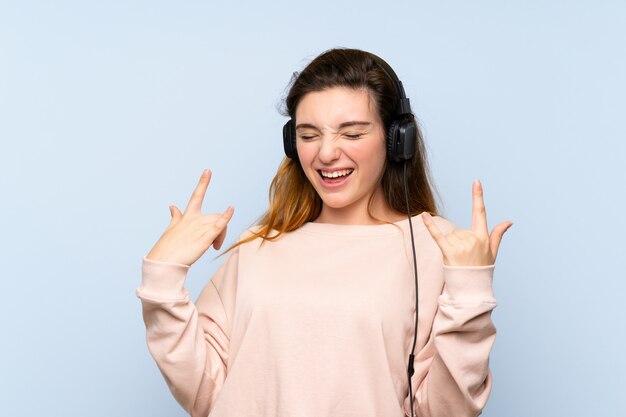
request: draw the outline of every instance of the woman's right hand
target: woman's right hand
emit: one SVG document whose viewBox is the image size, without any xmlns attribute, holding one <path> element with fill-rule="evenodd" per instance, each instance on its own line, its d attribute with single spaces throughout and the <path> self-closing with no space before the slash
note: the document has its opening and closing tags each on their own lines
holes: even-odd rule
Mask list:
<svg viewBox="0 0 626 417">
<path fill-rule="evenodd" d="M 201 176 L 199 182 L 190 199 L 186 210 L 182 214 L 176 206 L 169 206 L 172 217 L 170 223 L 155 245 L 146 256 L 150 260 L 178 263 L 190 266 L 202 256 L 212 245 L 218 251 L 221 247 L 226 237 L 227 224 L 233 215 L 234 209 L 230 205 L 223 214 L 212 214 L 202 215 L 201 210 L 202 203 L 212 174 L 210 170 L 206 169 Z"/>
</svg>

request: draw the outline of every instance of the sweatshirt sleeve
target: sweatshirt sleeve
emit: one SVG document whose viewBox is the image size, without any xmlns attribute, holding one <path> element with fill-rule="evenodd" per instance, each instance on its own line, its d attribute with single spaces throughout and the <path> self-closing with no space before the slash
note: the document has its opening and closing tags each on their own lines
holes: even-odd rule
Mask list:
<svg viewBox="0 0 626 417">
<path fill-rule="evenodd" d="M 145 257 L 142 261 L 142 283 L 136 290 L 136 295 L 141 301 L 143 318 L 146 328 L 146 336 L 148 348 L 175 399 L 192 416 L 207 416 L 226 378 L 228 361 L 231 324 L 218 289 L 226 282 L 235 279 L 237 268 L 238 248 L 235 248 L 204 288 L 195 305 L 189 298 L 189 294 L 184 284 L 189 269 L 187 265 L 151 260 Z"/>
<path fill-rule="evenodd" d="M 443 290 L 437 301 L 438 306 L 434 319 L 429 339 L 423 349 L 415 357 L 415 373 L 412 379 L 415 417 L 474 417 L 480 415 L 490 394 L 492 386 L 492 375 L 489 366 L 489 355 L 495 340 L 496 330 L 491 318 L 491 313 L 497 304 L 492 291 L 492 282 L 495 265 L 477 266 L 449 266 L 442 263 L 444 282 Z M 404 405 L 405 415 L 410 416 L 410 400 L 407 394 Z"/>
</svg>

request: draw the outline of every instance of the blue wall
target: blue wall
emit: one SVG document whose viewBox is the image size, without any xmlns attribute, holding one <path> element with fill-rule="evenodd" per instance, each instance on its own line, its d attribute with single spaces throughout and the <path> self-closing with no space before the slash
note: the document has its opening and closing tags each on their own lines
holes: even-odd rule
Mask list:
<svg viewBox="0 0 626 417">
<path fill-rule="evenodd" d="M 376 53 L 391 63 L 401 79 L 426 136 L 434 178 L 444 204 L 443 214 L 460 227 L 471 228 L 471 181 L 482 179 L 490 228 L 507 219 L 514 222 L 499 248 L 494 287 L 499 304 L 492 316 L 499 330 L 491 361 L 495 384 L 484 417 L 625 416 L 626 351 L 623 303 L 626 275 L 620 266 L 625 247 L 624 170 L 626 103 L 626 3 L 619 1 L 484 1 L 396 2 L 391 9 L 380 2 L 320 0 L 300 6 L 292 2 L 239 2 L 236 8 L 197 2 L 137 1 L 0 2 L 0 259 L 1 265 L 0 414 L 4 416 L 183 416 L 147 350 L 139 300 L 134 292 L 140 281 L 140 262 L 169 222 L 168 204 L 184 208 L 203 168 L 212 168 L 213 175 L 203 212 L 221 211 L 229 204 L 236 206 L 227 244 L 266 209 L 268 185 L 282 157 L 281 128 L 285 120 L 276 109 L 292 74 L 322 51 L 337 46 L 361 48 Z M 219 264 L 213 249 L 191 268 L 187 285 L 194 298 Z"/>
</svg>

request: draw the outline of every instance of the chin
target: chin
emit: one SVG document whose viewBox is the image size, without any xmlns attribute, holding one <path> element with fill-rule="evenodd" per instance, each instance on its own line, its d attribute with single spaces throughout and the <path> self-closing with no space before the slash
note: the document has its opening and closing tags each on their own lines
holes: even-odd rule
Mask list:
<svg viewBox="0 0 626 417">
<path fill-rule="evenodd" d="M 333 209 L 341 209 L 346 207 L 350 205 L 350 202 L 335 201 L 323 200 L 322 200 L 325 206 L 326 206 Z"/>
<path fill-rule="evenodd" d="M 326 206 L 333 209 L 341 209 L 352 205 L 358 200 L 354 199 L 349 199 L 344 197 L 336 196 L 331 196 L 327 195 L 325 196 L 320 196 L 323 203 Z"/>
</svg>

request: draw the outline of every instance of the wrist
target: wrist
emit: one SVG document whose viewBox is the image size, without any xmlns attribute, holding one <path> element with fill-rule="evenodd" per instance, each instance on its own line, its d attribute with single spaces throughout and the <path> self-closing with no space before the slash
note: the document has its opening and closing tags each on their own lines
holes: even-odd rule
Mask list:
<svg viewBox="0 0 626 417">
<path fill-rule="evenodd" d="M 182 299 L 186 298 L 188 294 L 184 286 L 189 266 L 178 263 L 154 260 L 144 257 L 142 263 L 142 279 L 140 287 L 137 290 L 137 294 L 145 297 L 157 299 Z"/>
<path fill-rule="evenodd" d="M 471 302 L 495 302 L 492 284 L 495 265 L 466 265 L 460 266 L 443 264 L 445 288 L 444 293 L 449 299 L 454 301 Z"/>
</svg>

